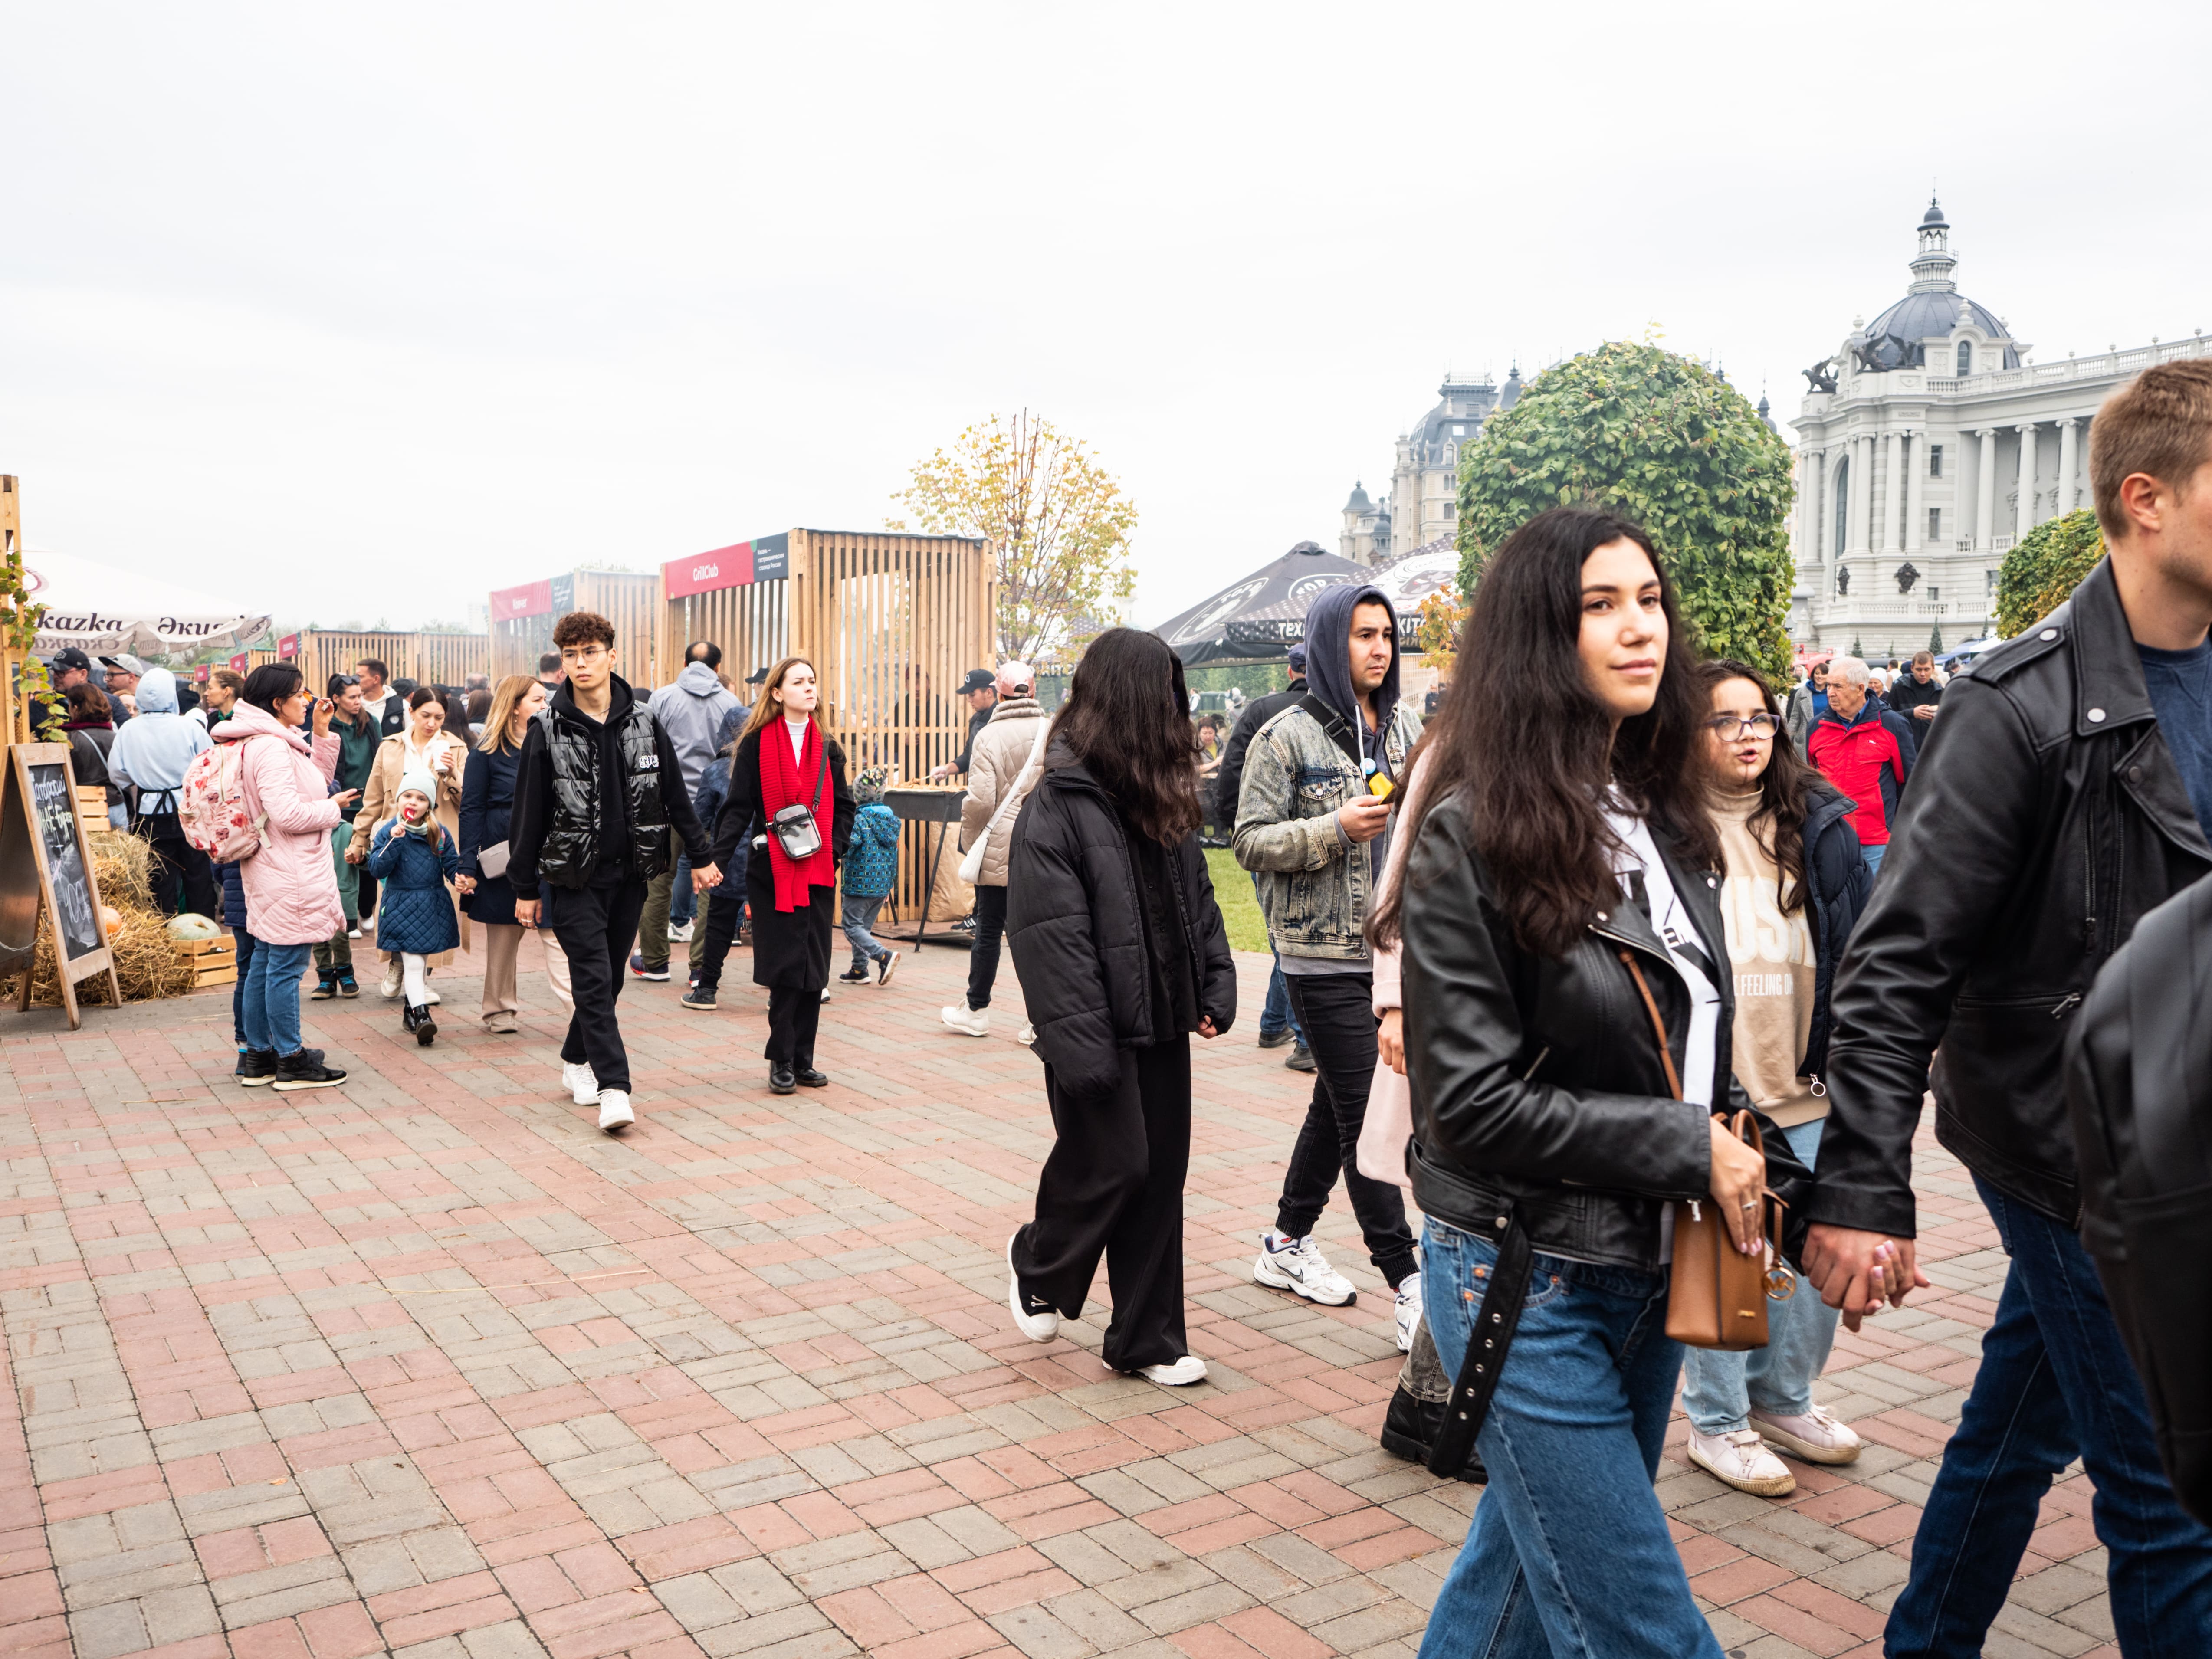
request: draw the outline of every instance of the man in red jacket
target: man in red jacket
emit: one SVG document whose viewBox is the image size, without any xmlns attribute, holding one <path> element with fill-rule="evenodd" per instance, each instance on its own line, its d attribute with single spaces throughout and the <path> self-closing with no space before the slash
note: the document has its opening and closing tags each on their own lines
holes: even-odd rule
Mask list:
<svg viewBox="0 0 2212 1659">
<path fill-rule="evenodd" d="M 1869 696 L 1869 670 L 1863 659 L 1843 655 L 1829 664 L 1829 708 L 1808 734 L 1808 757 L 1828 781 L 1857 805 L 1853 821 L 1870 874 L 1878 873 L 1901 793 L 1917 755 L 1917 744 L 1908 724 Z"/>
</svg>

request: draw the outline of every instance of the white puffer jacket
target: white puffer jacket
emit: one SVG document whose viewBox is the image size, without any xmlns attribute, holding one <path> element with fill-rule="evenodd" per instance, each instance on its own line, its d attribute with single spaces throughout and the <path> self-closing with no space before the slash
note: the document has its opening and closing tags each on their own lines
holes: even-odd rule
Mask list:
<svg viewBox="0 0 2212 1659">
<path fill-rule="evenodd" d="M 1003 698 L 974 741 L 963 805 L 961 844 L 963 851 L 973 846 L 1008 791 L 1015 789 L 1043 724 L 1050 718 L 1033 696 Z M 1020 799 L 1034 785 L 1034 776 L 1021 787 L 1015 802 L 991 836 L 977 885 L 1004 887 L 1007 884 L 1008 854 L 1012 827 L 1021 811 Z"/>
</svg>

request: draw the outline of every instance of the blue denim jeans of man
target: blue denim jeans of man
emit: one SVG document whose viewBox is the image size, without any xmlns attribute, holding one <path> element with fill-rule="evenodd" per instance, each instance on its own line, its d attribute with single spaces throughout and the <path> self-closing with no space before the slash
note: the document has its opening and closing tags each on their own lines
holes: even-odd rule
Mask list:
<svg viewBox="0 0 2212 1659">
<path fill-rule="evenodd" d="M 1654 1486 L 1683 1350 L 1665 1336 L 1665 1273 L 1594 1266 L 1537 1253 L 1519 1325 L 1477 1443 L 1489 1477 L 1466 1543 L 1447 1575 L 1419 1651 L 1422 1659 L 1721 1659 L 1722 1650 L 1695 1603 Z M 1445 1373 L 1456 1376 L 1497 1254 L 1493 1243 L 1430 1218 L 1422 1250 L 1426 1318 Z"/>
<path fill-rule="evenodd" d="M 842 894 L 840 926 L 853 951 L 852 966 L 859 969 L 891 956 L 891 952 L 874 938 L 872 929 L 885 896 L 863 896 L 848 893 Z"/>
<path fill-rule="evenodd" d="M 1863 848 L 1863 857 L 1869 873 L 1870 878 L 1877 876 L 1886 852 L 1887 842 L 1881 845 Z"/>
<path fill-rule="evenodd" d="M 1683 1406 L 1693 1426 L 1702 1434 L 1717 1436 L 1747 1429 L 1751 1408 L 1775 1416 L 1801 1416 L 1813 1408 L 1812 1385 L 1827 1362 L 1839 1316 L 1808 1283 L 1801 1281 L 1789 1299 L 1767 1302 L 1770 1337 L 1766 1347 L 1739 1352 L 1697 1349 L 1686 1351 Z M 1814 1168 L 1826 1120 L 1816 1119 L 1781 1132 L 1791 1151 L 1808 1170 Z"/>
<path fill-rule="evenodd" d="M 256 939 L 247 969 L 241 1015 L 247 1046 L 254 1050 L 272 1051 L 281 1057 L 298 1052 L 301 1046 L 300 997 L 301 981 L 311 957 L 312 944 L 276 944 Z"/>
<path fill-rule="evenodd" d="M 679 852 L 675 864 L 669 920 L 670 927 L 688 925 L 694 921 L 696 914 L 697 900 L 690 881 L 690 866 L 687 852 Z"/>
<path fill-rule="evenodd" d="M 2108 1555 L 2109 1607 L 2120 1651 L 2130 1659 L 2173 1659 L 2212 1654 L 2212 1532 L 2179 1509 L 2162 1469 L 2141 1384 L 2115 1324 L 2091 1259 L 2075 1232 L 1977 1179 L 1975 1183 L 2011 1260 L 1993 1324 L 1984 1336 L 1975 1379 L 1914 1537 L 1909 1582 L 1893 1606 L 1884 1638 L 1892 1659 L 1978 1655 L 2013 1581 L 2053 1478 L 2079 1455 L 2095 1489 L 2091 1518 Z"/>
<path fill-rule="evenodd" d="M 1274 958 L 1259 1024 L 1259 1035 L 1263 1037 L 1275 1036 L 1288 1028 L 1297 1042 L 1303 1043 L 1304 1039 L 1291 1008 L 1285 977 L 1280 967 L 1279 953 L 1274 953 L 1271 935 L 1271 952 Z M 1259 890 L 1258 876 L 1252 877 L 1256 895 Z"/>
</svg>

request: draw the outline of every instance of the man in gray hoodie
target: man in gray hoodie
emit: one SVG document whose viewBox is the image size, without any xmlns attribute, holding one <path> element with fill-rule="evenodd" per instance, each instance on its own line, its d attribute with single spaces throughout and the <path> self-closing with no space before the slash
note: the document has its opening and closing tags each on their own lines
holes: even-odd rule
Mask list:
<svg viewBox="0 0 2212 1659">
<path fill-rule="evenodd" d="M 135 790 L 131 829 L 149 839 L 153 854 L 150 873 L 155 898 L 167 914 L 181 908 L 221 921 L 216 878 L 208 854 L 189 845 L 177 817 L 180 785 L 193 757 L 212 746 L 206 727 L 179 714 L 173 675 L 165 668 L 150 668 L 136 680 L 138 715 L 117 730 L 108 759 L 109 779 L 127 794 Z"/>
<path fill-rule="evenodd" d="M 718 672 L 722 655 L 714 641 L 700 640 L 686 647 L 684 665 L 676 681 L 654 691 L 647 705 L 676 751 L 685 790 L 696 810 L 700 782 L 714 757 L 729 714 L 739 707 L 739 700 L 721 685 Z M 703 947 L 703 937 L 693 937 L 696 900 L 690 890 L 688 860 L 678 843 L 669 868 L 650 883 L 640 924 L 638 946 L 629 963 L 633 975 L 652 982 L 668 980 L 672 937 L 691 943 L 695 953 Z"/>
</svg>

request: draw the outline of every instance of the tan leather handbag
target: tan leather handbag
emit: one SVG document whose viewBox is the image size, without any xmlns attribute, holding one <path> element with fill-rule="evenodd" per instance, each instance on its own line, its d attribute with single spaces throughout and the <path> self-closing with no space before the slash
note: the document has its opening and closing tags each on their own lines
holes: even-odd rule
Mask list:
<svg viewBox="0 0 2212 1659">
<path fill-rule="evenodd" d="M 1666 1335 L 1686 1346 L 1721 1351 L 1744 1351 L 1765 1346 L 1770 1338 L 1765 1302 L 1787 1299 L 1796 1291 L 1796 1276 L 1780 1254 L 1779 1242 L 1781 1200 L 1767 1192 L 1759 1200 L 1767 1248 L 1758 1255 L 1746 1255 L 1736 1249 L 1723 1218 L 1714 1212 L 1711 1200 L 1675 1203 Z M 1658 1042 L 1662 1061 L 1674 1098 L 1684 1097 L 1662 1018 L 1633 954 L 1624 948 L 1619 953 L 1638 988 Z M 1753 1114 L 1740 1110 L 1726 1121 L 1729 1131 L 1764 1157 L 1763 1137 Z"/>
</svg>

